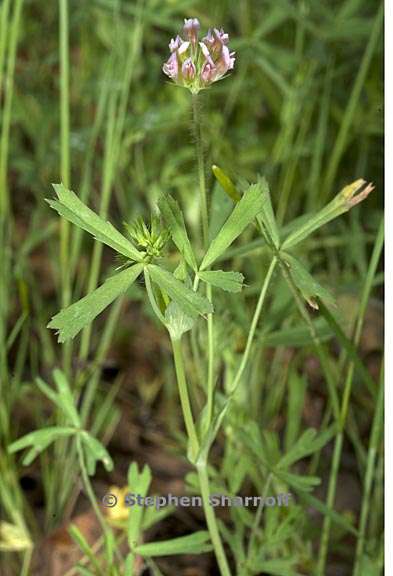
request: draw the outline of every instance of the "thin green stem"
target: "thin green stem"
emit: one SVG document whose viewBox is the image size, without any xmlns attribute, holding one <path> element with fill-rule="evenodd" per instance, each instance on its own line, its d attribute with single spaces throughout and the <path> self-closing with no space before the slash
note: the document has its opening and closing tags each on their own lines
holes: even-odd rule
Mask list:
<svg viewBox="0 0 393 576">
<path fill-rule="evenodd" d="M 6 350 L 7 330 L 7 318 L 9 291 L 10 257 L 9 243 L 10 239 L 11 218 L 7 177 L 8 171 L 9 147 L 15 72 L 16 56 L 23 0 L 17 0 L 14 4 L 11 22 L 9 22 L 10 5 L 8 1 L 4 2 L 1 10 L 0 47 L 0 91 L 4 96 L 4 102 L 1 120 L 0 151 L 0 282 L 0 384 L 5 386 L 10 377 Z M 8 411 L 1 409 L 0 414 L 0 430 L 8 430 Z M 5 76 L 3 86 L 3 72 L 6 47 L 8 48 Z M 0 391 L 2 398 L 8 398 L 0 385 Z"/>
<path fill-rule="evenodd" d="M 190 443 L 190 453 L 191 459 L 195 462 L 197 456 L 199 452 L 200 446 L 192 413 L 184 367 L 184 363 L 181 340 L 176 340 L 171 338 L 172 347 L 178 386 L 184 421 Z M 216 557 L 220 570 L 222 576 L 231 576 L 221 539 L 217 522 L 215 515 L 214 510 L 210 504 L 210 487 L 206 465 L 206 461 L 198 461 L 197 468 L 199 481 L 205 516 Z"/>
<path fill-rule="evenodd" d="M 2 116 L 2 125 L 0 147 L 0 217 L 8 215 L 9 209 L 9 198 L 7 180 L 9 149 L 12 104 L 13 100 L 14 82 L 16 55 L 20 24 L 21 13 L 24 0 L 16 0 L 9 32 L 9 40 L 7 64 L 4 87 L 4 106 Z M 4 5 L 2 15 L 2 28 L 8 11 L 8 6 Z"/>
<path fill-rule="evenodd" d="M 10 0 L 4 0 L 0 9 L 1 18 L 0 19 L 0 89 L 3 93 L 3 73 L 7 42 L 7 37 L 8 19 L 10 4 Z"/>
<path fill-rule="evenodd" d="M 340 416 L 339 403 L 336 387 L 335 379 L 331 371 L 327 355 L 316 331 L 313 323 L 296 286 L 289 271 L 284 263 L 280 262 L 281 269 L 283 276 L 287 283 L 293 295 L 296 305 L 308 328 L 312 339 L 315 351 L 320 361 L 323 372 L 325 376 L 333 412 L 337 422 Z"/>
<path fill-rule="evenodd" d="M 208 243 L 208 212 L 206 188 L 204 158 L 203 148 L 202 129 L 200 113 L 200 102 L 197 94 L 192 94 L 192 102 L 193 120 L 194 134 L 196 145 L 196 149 L 198 169 L 198 175 L 200 198 L 201 212 L 202 222 L 203 242 L 204 247 L 206 248 Z"/>
<path fill-rule="evenodd" d="M 60 147 L 61 151 L 60 168 L 61 180 L 65 187 L 69 189 L 70 183 L 70 129 L 69 106 L 69 38 L 68 15 L 68 0 L 59 0 L 59 48 L 60 70 Z M 69 223 L 65 218 L 61 219 L 60 240 L 60 260 L 62 284 L 62 304 L 64 308 L 69 305 L 70 297 L 69 256 Z"/>
<path fill-rule="evenodd" d="M 258 300 L 251 323 L 246 345 L 241 361 L 230 390 L 231 394 L 233 394 L 237 387 L 241 379 L 249 358 L 254 337 L 268 289 L 273 273 L 277 263 L 277 258 L 273 257 L 261 288 L 260 294 Z"/>
<path fill-rule="evenodd" d="M 378 453 L 381 432 L 383 425 L 383 412 L 384 390 L 384 372 L 381 368 L 380 380 L 376 407 L 371 431 L 369 449 L 368 451 L 362 503 L 359 525 L 359 536 L 358 536 L 353 573 L 353 576 L 359 576 L 365 541 L 367 523 L 370 506 L 372 484 L 373 482 L 376 458 Z"/>
<path fill-rule="evenodd" d="M 83 482 L 86 492 L 96 516 L 99 523 L 101 527 L 105 537 L 108 538 L 110 530 L 103 516 L 97 503 L 97 498 L 94 493 L 94 491 L 89 478 L 86 466 L 85 459 L 83 451 L 82 442 L 79 433 L 76 437 L 76 444 L 80 468 Z"/>
<path fill-rule="evenodd" d="M 329 509 L 333 509 L 335 498 L 337 481 L 342 451 L 344 432 L 352 388 L 355 364 L 352 360 L 348 367 L 347 375 L 345 383 L 339 418 L 339 429 L 336 437 L 329 481 L 329 485 L 326 504 Z M 362 331 L 367 305 L 373 285 L 373 282 L 377 269 L 383 245 L 384 233 L 384 225 L 382 220 L 379 227 L 365 282 L 361 298 L 360 306 L 353 339 L 354 346 L 358 346 Z M 324 576 L 328 551 L 331 525 L 331 517 L 325 516 L 322 530 L 317 569 L 317 576 Z"/>
<path fill-rule="evenodd" d="M 247 558 L 248 562 L 251 558 L 251 556 L 254 546 L 255 540 L 257 536 L 258 527 L 259 527 L 261 520 L 264 507 L 264 500 L 266 497 L 273 477 L 271 473 L 269 473 L 266 479 L 265 486 L 262 495 L 262 499 L 258 507 L 251 530 L 249 542 L 247 549 Z"/>
<path fill-rule="evenodd" d="M 70 188 L 71 183 L 70 172 L 70 106 L 69 83 L 69 23 L 68 0 L 59 0 L 59 50 L 60 72 L 60 174 L 61 180 L 66 188 Z M 66 307 L 70 304 L 71 298 L 71 279 L 70 256 L 70 224 L 66 219 L 62 218 L 60 224 L 60 264 L 61 286 L 61 297 L 62 307 Z M 66 374 L 70 374 L 71 366 L 72 346 L 72 342 L 67 342 L 62 349 L 63 365 Z"/>
<path fill-rule="evenodd" d="M 214 339 L 214 333 L 213 314 L 208 314 L 207 320 L 208 334 L 208 368 L 207 391 L 207 424 L 209 425 L 212 420 L 214 408 Z M 212 301 L 212 289 L 210 284 L 207 284 L 207 297 L 211 303 Z"/>
<path fill-rule="evenodd" d="M 200 102 L 197 94 L 192 94 L 193 123 L 196 146 L 196 150 L 198 169 L 198 175 L 200 198 L 203 239 L 203 245 L 206 251 L 208 245 L 208 231 L 209 227 L 205 172 L 202 130 L 202 126 L 200 114 Z M 208 428 L 213 417 L 214 407 L 214 327 L 213 314 L 209 314 L 207 318 L 208 338 L 208 357 L 207 380 L 207 414 L 206 425 Z M 208 284 L 206 288 L 207 292 L 207 297 L 212 303 L 212 287 Z"/>
<path fill-rule="evenodd" d="M 221 539 L 217 522 L 213 508 L 210 503 L 210 488 L 206 462 L 197 466 L 199 482 L 202 496 L 203 507 L 211 539 L 215 553 L 217 562 L 220 570 L 221 576 L 231 576 L 231 574 Z"/>
<path fill-rule="evenodd" d="M 171 338 L 172 347 L 176 373 L 179 393 L 184 420 L 188 437 L 190 441 L 190 445 L 192 460 L 195 460 L 199 451 L 200 446 L 197 434 L 191 407 L 187 385 L 185 373 L 183 356 L 182 352 L 181 341 Z"/>
</svg>

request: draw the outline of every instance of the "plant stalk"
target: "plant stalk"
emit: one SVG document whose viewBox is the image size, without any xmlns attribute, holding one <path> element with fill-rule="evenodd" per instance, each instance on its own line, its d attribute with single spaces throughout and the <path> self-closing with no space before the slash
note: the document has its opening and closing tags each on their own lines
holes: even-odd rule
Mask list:
<svg viewBox="0 0 393 576">
<path fill-rule="evenodd" d="M 215 513 L 209 501 L 210 497 L 210 489 L 206 461 L 202 461 L 196 465 L 206 521 L 213 546 L 217 562 L 220 570 L 221 576 L 232 576 L 230 571 L 221 539 Z M 190 444 L 191 459 L 195 462 L 200 446 L 192 413 L 184 367 L 184 363 L 181 340 L 176 340 L 171 338 L 172 347 L 178 386 L 184 420 Z"/>
<path fill-rule="evenodd" d="M 207 249 L 209 240 L 208 235 L 209 224 L 208 217 L 208 208 L 206 188 L 205 169 L 203 145 L 202 126 L 200 112 L 200 101 L 197 94 L 192 94 L 193 128 L 196 146 L 196 150 L 201 211 L 202 229 L 203 245 L 205 250 Z M 208 357 L 207 380 L 207 427 L 209 426 L 213 417 L 214 408 L 214 331 L 213 314 L 208 314 L 207 318 L 208 338 Z M 212 303 L 212 289 L 210 285 L 207 285 L 207 297 Z"/>
<path fill-rule="evenodd" d="M 277 263 L 277 258 L 273 257 L 261 288 L 260 294 L 258 300 L 251 323 L 246 345 L 239 368 L 236 374 L 232 385 L 231 386 L 231 394 L 234 393 L 240 381 L 249 358 L 254 337 L 268 289 L 273 273 Z"/>
</svg>

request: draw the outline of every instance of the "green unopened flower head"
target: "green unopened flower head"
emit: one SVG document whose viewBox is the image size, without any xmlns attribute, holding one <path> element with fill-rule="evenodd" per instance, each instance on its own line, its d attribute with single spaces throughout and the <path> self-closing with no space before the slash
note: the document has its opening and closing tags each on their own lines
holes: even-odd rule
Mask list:
<svg viewBox="0 0 393 576">
<path fill-rule="evenodd" d="M 141 217 L 138 218 L 130 225 L 125 224 L 131 237 L 137 244 L 145 250 L 148 260 L 160 257 L 160 256 L 165 245 L 169 238 L 169 231 L 161 229 L 160 223 L 158 218 L 152 215 L 150 225 L 147 225 Z"/>
<path fill-rule="evenodd" d="M 235 52 L 230 52 L 228 45 L 229 37 L 223 30 L 215 28 L 209 31 L 205 37 L 198 41 L 200 26 L 198 19 L 185 19 L 183 30 L 184 39 L 179 35 L 169 43 L 169 48 L 172 54 L 163 66 L 163 72 L 177 84 L 188 88 L 191 92 L 196 93 L 224 77 L 228 72 L 234 68 L 235 58 Z"/>
</svg>

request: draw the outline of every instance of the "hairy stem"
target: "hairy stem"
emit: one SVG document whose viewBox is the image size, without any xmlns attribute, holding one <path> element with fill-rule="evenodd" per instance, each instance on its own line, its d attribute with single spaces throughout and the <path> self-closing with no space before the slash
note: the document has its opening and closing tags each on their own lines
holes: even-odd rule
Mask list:
<svg viewBox="0 0 393 576">
<path fill-rule="evenodd" d="M 202 133 L 202 127 L 200 113 L 200 102 L 197 94 L 192 94 L 193 126 L 196 145 L 196 151 L 198 170 L 198 176 L 200 197 L 203 243 L 205 251 L 208 246 L 208 230 L 209 226 L 206 187 L 204 159 Z M 207 318 L 208 330 L 208 358 L 207 381 L 207 428 L 210 424 L 213 416 L 214 408 L 214 330 L 213 315 L 209 314 Z M 207 285 L 207 297 L 212 303 L 212 289 L 210 285 Z"/>
<path fill-rule="evenodd" d="M 192 101 L 193 123 L 193 128 L 196 145 L 196 150 L 198 169 L 198 176 L 200 199 L 202 224 L 203 242 L 205 248 L 207 247 L 208 241 L 208 214 L 207 199 L 205 177 L 205 172 L 202 133 L 202 129 L 200 113 L 200 102 L 197 94 L 192 94 Z"/>
</svg>

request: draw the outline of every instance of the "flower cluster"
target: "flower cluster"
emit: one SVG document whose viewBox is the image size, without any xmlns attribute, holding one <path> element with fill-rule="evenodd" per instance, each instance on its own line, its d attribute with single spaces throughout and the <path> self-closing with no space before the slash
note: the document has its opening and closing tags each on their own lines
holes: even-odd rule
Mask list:
<svg viewBox="0 0 393 576">
<path fill-rule="evenodd" d="M 228 71 L 233 69 L 235 60 L 235 53 L 229 51 L 228 44 L 229 36 L 222 30 L 214 29 L 209 31 L 202 41 L 198 41 L 198 36 L 200 24 L 197 18 L 185 20 L 183 29 L 185 40 L 178 35 L 169 44 L 171 55 L 168 60 L 163 66 L 163 72 L 177 84 L 189 88 L 191 92 L 196 93 L 223 77 Z"/>
<path fill-rule="evenodd" d="M 152 216 L 151 218 L 150 225 L 147 225 L 141 217 L 138 217 L 131 225 L 125 224 L 126 227 L 132 239 L 141 247 L 145 250 L 148 260 L 159 257 L 165 245 L 169 238 L 169 231 L 161 229 L 160 223 L 157 217 Z"/>
</svg>

